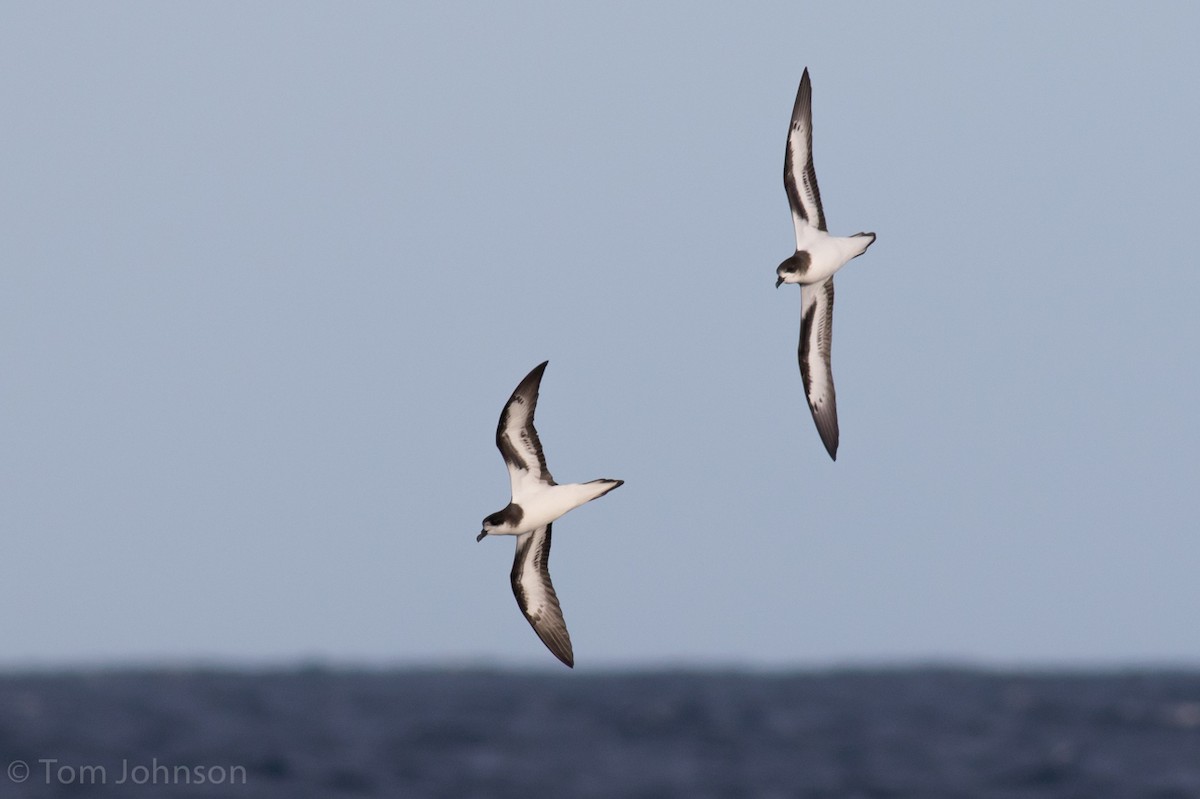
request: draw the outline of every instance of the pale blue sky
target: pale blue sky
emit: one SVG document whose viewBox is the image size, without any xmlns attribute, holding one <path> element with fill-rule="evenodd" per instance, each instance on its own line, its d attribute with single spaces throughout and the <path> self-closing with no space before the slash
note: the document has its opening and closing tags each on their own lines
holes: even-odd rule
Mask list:
<svg viewBox="0 0 1200 799">
<path fill-rule="evenodd" d="M 552 569 L 581 668 L 675 662 L 768 665 L 959 659 L 1001 664 L 1199 662 L 1200 268 L 1195 253 L 1200 127 L 1200 7 L 1193 4 L 565 4 L 7 3 L 0 21 L 0 664 L 135 661 L 487 662 L 557 666 L 519 614 L 508 584 L 512 540 L 473 541 L 482 517 L 506 504 L 509 485 L 492 436 L 503 402 L 526 371 L 548 357 L 538 421 L 551 469 L 561 481 L 622 477 L 627 485 L 556 524 Z M 826 457 L 803 401 L 795 356 L 800 292 L 773 288 L 775 265 L 792 251 L 792 230 L 781 178 L 785 128 L 803 67 L 813 75 L 816 166 L 831 232 L 876 231 L 878 243 L 839 274 L 833 350 L 842 438 L 837 464 Z"/>
</svg>

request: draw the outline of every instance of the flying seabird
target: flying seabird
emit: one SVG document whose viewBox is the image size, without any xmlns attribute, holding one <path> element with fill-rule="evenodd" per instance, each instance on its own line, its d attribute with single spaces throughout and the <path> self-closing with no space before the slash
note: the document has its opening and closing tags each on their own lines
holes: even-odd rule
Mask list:
<svg viewBox="0 0 1200 799">
<path fill-rule="evenodd" d="M 552 523 L 567 512 L 601 496 L 622 485 L 623 480 L 599 479 L 585 483 L 557 484 L 550 474 L 534 423 L 534 417 L 541 378 L 548 361 L 544 361 L 533 369 L 514 390 L 500 417 L 495 440 L 510 475 L 511 501 L 505 508 L 486 517 L 476 541 L 490 535 L 517 535 L 516 552 L 510 577 L 513 591 L 522 612 L 546 647 L 566 665 L 573 668 L 573 649 L 548 569 L 551 541 Z"/>
<path fill-rule="evenodd" d="M 811 83 L 806 67 L 796 97 L 786 143 L 784 181 L 796 233 L 796 252 L 777 267 L 776 288 L 785 283 L 801 284 L 802 310 L 798 354 L 802 380 L 813 419 L 828 453 L 835 461 L 839 437 L 835 393 L 830 361 L 834 293 L 833 274 L 851 260 L 863 254 L 876 238 L 875 234 L 860 232 L 848 237 L 835 237 L 828 234 L 812 157 Z"/>
</svg>

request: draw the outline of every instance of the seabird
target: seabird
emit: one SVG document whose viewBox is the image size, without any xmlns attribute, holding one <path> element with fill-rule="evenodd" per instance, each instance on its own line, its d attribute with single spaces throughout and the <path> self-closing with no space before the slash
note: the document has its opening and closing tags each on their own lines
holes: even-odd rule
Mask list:
<svg viewBox="0 0 1200 799">
<path fill-rule="evenodd" d="M 557 484 L 550 474 L 534 423 L 534 417 L 541 377 L 549 361 L 544 361 L 533 369 L 514 390 L 500 417 L 495 440 L 510 475 L 511 501 L 505 508 L 484 518 L 477 542 L 490 535 L 516 535 L 516 552 L 510 577 L 513 591 L 520 609 L 546 647 L 566 665 L 573 668 L 573 649 L 548 569 L 553 522 L 571 510 L 600 497 L 623 484 L 623 480 L 599 479 L 585 483 Z"/>
<path fill-rule="evenodd" d="M 811 85 L 808 71 L 805 67 L 795 102 L 786 142 L 784 180 L 796 234 L 796 252 L 777 267 L 776 288 L 785 283 L 801 284 L 802 310 L 798 354 L 802 380 L 813 419 L 829 455 L 835 460 L 839 438 L 835 392 L 830 362 L 834 293 L 833 274 L 851 260 L 863 254 L 876 238 L 874 232 L 860 232 L 848 237 L 835 237 L 828 234 L 812 157 Z"/>
</svg>

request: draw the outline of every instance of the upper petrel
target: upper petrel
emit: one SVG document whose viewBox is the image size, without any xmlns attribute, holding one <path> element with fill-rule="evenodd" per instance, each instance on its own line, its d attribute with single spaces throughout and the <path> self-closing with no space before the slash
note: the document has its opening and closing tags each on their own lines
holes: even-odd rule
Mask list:
<svg viewBox="0 0 1200 799">
<path fill-rule="evenodd" d="M 517 386 L 501 414 L 496 435 L 496 443 L 509 471 L 512 499 L 505 508 L 486 517 L 478 541 L 489 535 L 517 535 L 516 553 L 510 577 L 514 594 L 523 613 L 543 643 L 567 666 L 573 667 L 573 650 L 548 569 L 552 523 L 567 512 L 607 493 L 623 484 L 623 480 L 599 479 L 580 484 L 557 484 L 550 474 L 534 423 L 534 417 L 541 378 L 548 361 L 544 361 L 533 369 Z"/>
<path fill-rule="evenodd" d="M 828 234 L 812 157 L 811 83 L 806 67 L 796 97 L 786 143 L 784 181 L 796 233 L 796 252 L 777 267 L 777 288 L 784 283 L 801 283 L 802 312 L 798 352 L 801 375 L 813 419 L 828 453 L 835 461 L 839 437 L 835 392 L 830 363 L 830 355 L 834 293 L 832 275 L 850 260 L 862 254 L 875 240 L 875 234 L 860 232 L 848 237 L 835 237 Z"/>
</svg>

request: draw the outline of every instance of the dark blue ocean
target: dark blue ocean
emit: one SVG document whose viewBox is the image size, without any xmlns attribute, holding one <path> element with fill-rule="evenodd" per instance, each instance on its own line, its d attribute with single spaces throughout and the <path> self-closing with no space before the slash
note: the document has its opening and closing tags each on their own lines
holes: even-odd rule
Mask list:
<svg viewBox="0 0 1200 799">
<path fill-rule="evenodd" d="M 247 799 L 369 797 L 465 799 L 471 797 L 687 797 L 922 797 L 1200 799 L 1200 672 L 1021 673 L 934 669 L 857 670 L 787 673 L 679 671 L 593 673 L 476 671 L 345 671 L 315 668 L 287 671 L 135 670 L 0 674 L 0 797 L 243 797 Z"/>
</svg>

